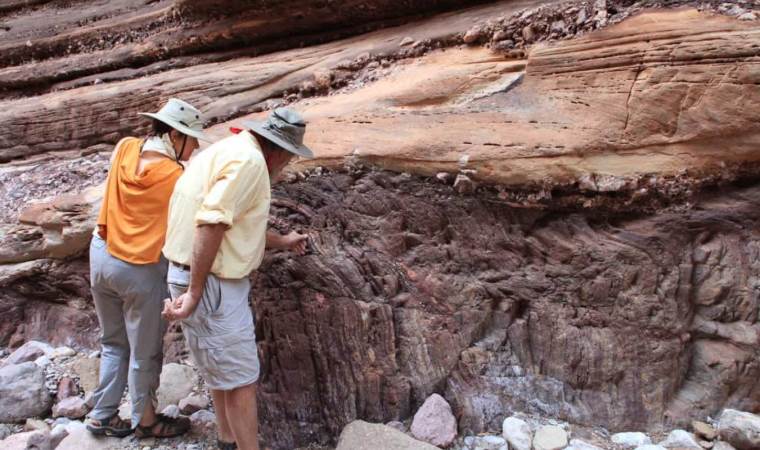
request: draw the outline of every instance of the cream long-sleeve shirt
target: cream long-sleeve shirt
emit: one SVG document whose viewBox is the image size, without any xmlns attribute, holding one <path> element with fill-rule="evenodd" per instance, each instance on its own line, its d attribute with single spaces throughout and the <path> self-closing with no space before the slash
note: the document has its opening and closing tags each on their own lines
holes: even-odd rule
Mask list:
<svg viewBox="0 0 760 450">
<path fill-rule="evenodd" d="M 267 225 L 271 197 L 269 176 L 265 160 L 257 141 L 247 130 L 214 143 L 194 157 L 177 183 L 170 202 L 167 235 L 163 253 L 169 261 L 190 266 L 196 225 L 224 223 L 228 226 L 211 269 L 212 273 L 221 278 L 238 279 L 246 277 L 261 264 L 265 249 Z"/>
</svg>

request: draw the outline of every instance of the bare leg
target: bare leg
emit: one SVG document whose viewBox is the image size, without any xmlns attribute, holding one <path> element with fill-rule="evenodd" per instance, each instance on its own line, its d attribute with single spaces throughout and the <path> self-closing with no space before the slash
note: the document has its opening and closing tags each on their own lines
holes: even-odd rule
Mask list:
<svg viewBox="0 0 760 450">
<path fill-rule="evenodd" d="M 146 427 L 152 425 L 156 423 L 157 419 L 154 406 L 149 400 L 146 404 L 143 414 L 140 420 L 139 425 Z"/>
<path fill-rule="evenodd" d="M 255 383 L 250 385 L 225 392 L 225 403 L 228 421 L 234 434 L 237 445 L 240 450 L 259 450 L 258 439 L 258 422 Z"/>
<path fill-rule="evenodd" d="M 235 442 L 235 438 L 228 422 L 227 415 L 225 396 L 226 391 L 216 390 L 211 390 L 214 405 L 216 412 L 216 417 L 218 429 L 218 439 L 227 443 Z"/>
</svg>

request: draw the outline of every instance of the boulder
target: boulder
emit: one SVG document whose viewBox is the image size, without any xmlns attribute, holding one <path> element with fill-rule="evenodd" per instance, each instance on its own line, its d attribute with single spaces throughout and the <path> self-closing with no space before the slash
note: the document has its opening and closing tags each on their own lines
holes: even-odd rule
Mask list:
<svg viewBox="0 0 760 450">
<path fill-rule="evenodd" d="M 731 445 L 727 443 L 722 441 L 717 441 L 719 442 L 715 442 L 715 443 L 712 450 L 736 450 L 736 448 Z"/>
<path fill-rule="evenodd" d="M 188 416 L 200 410 L 207 409 L 210 403 L 209 399 L 204 396 L 195 395 L 191 395 L 179 401 L 179 409 L 181 413 Z"/>
<path fill-rule="evenodd" d="M 639 432 L 624 432 L 620 433 L 617 433 L 611 436 L 612 442 L 621 446 L 626 449 L 631 448 L 635 448 L 651 444 L 651 440 L 646 434 Z"/>
<path fill-rule="evenodd" d="M 79 379 L 79 385 L 84 391 L 86 393 L 94 391 L 98 387 L 99 381 L 100 358 L 82 358 L 75 361 L 71 366 L 73 371 Z"/>
<path fill-rule="evenodd" d="M 432 394 L 423 404 L 414 416 L 411 427 L 411 433 L 416 439 L 441 447 L 447 447 L 454 441 L 457 435 L 457 423 L 450 406 L 444 398 L 437 394 Z"/>
<path fill-rule="evenodd" d="M 59 424 L 54 427 L 50 433 L 50 438 L 51 448 L 55 449 L 69 434 L 66 428 L 68 425 Z"/>
<path fill-rule="evenodd" d="M 539 428 L 536 432 L 533 439 L 533 446 L 534 450 L 560 450 L 565 448 L 568 444 L 568 436 L 566 431 L 559 426 L 547 425 Z"/>
<path fill-rule="evenodd" d="M 32 431 L 15 434 L 10 436 L 4 440 L 0 441 L 0 447 L 4 450 L 52 450 L 50 443 L 50 436 L 49 431 L 41 431 Z"/>
<path fill-rule="evenodd" d="M 70 347 L 63 346 L 61 347 L 55 348 L 49 356 L 54 359 L 60 359 L 67 358 L 75 356 L 78 353 Z"/>
<path fill-rule="evenodd" d="M 33 361 L 42 356 L 48 356 L 53 353 L 53 348 L 49 345 L 45 343 L 36 341 L 28 341 L 9 355 L 5 361 L 4 365 L 17 364 Z"/>
<path fill-rule="evenodd" d="M 160 378 L 160 383 L 157 394 L 158 398 L 158 410 L 160 411 L 170 405 L 176 405 L 183 399 L 189 396 L 199 382 L 198 374 L 190 366 L 173 363 L 171 363 L 164 366 Z"/>
<path fill-rule="evenodd" d="M 354 421 L 347 425 L 343 430 L 340 436 L 336 450 L 437 450 L 437 447 L 428 444 L 414 439 L 399 431 L 381 424 L 373 424 L 361 421 Z"/>
<path fill-rule="evenodd" d="M 529 425 L 524 421 L 515 417 L 511 417 L 504 420 L 502 426 L 502 435 L 508 442 L 511 448 L 515 450 L 531 450 L 532 446 L 532 433 Z"/>
<path fill-rule="evenodd" d="M 62 400 L 53 407 L 53 417 L 65 417 L 71 419 L 79 419 L 84 417 L 89 411 L 89 409 L 84 399 L 80 397 L 69 397 Z"/>
<path fill-rule="evenodd" d="M 746 412 L 739 411 L 731 409 L 725 409 L 721 415 L 717 426 L 719 435 L 722 440 L 730 444 L 740 450 L 760 449 L 760 416 Z"/>
<path fill-rule="evenodd" d="M 672 430 L 664 441 L 660 442 L 659 445 L 666 448 L 674 448 L 686 450 L 686 449 L 693 450 L 702 450 L 702 447 L 698 443 L 694 435 L 683 430 Z"/>
<path fill-rule="evenodd" d="M 634 449 L 637 450 L 667 450 L 666 448 L 661 446 L 662 445 L 651 444 L 647 444 L 645 445 L 639 446 Z"/>
<path fill-rule="evenodd" d="M 713 426 L 704 422 L 698 421 L 693 421 L 691 424 L 693 430 L 696 435 L 710 441 L 713 440 L 717 437 L 717 432 Z"/>
<path fill-rule="evenodd" d="M 123 442 L 122 439 L 111 437 L 97 437 L 93 435 L 87 430 L 83 422 L 74 421 L 65 426 L 64 431 L 67 433 L 55 450 L 112 450 L 123 449 L 128 446 L 127 442 Z"/>
<path fill-rule="evenodd" d="M 0 368 L 0 422 L 18 422 L 30 417 L 43 415 L 48 412 L 52 404 L 52 399 L 45 385 L 46 381 L 44 370 L 31 361 L 20 364 L 8 365 Z"/>
</svg>

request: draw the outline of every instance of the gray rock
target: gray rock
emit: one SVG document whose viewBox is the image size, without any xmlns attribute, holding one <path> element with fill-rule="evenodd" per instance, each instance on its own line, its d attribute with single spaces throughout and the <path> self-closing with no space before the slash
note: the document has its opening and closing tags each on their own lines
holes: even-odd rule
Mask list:
<svg viewBox="0 0 760 450">
<path fill-rule="evenodd" d="M 571 439 L 569 446 L 564 449 L 566 450 L 602 450 L 601 448 L 581 440 L 577 439 Z"/>
<path fill-rule="evenodd" d="M 725 409 L 721 415 L 718 423 L 717 430 L 721 439 L 740 450 L 760 449 L 760 416 L 745 412 L 729 409 Z"/>
<path fill-rule="evenodd" d="M 551 24 L 550 30 L 561 35 L 565 34 L 567 30 L 567 26 L 565 22 L 562 19 L 555 21 Z"/>
<path fill-rule="evenodd" d="M 710 441 L 715 439 L 717 436 L 717 432 L 713 426 L 704 422 L 698 421 L 693 421 L 691 424 L 693 430 L 696 435 Z"/>
<path fill-rule="evenodd" d="M 456 439 L 457 433 L 457 423 L 450 406 L 444 398 L 437 394 L 431 394 L 426 400 L 414 416 L 410 430 L 413 436 L 417 439 L 439 447 L 448 447 Z"/>
<path fill-rule="evenodd" d="M 204 396 L 195 395 L 191 395 L 179 401 L 179 409 L 181 413 L 188 416 L 200 410 L 207 409 L 209 406 L 210 402 L 208 398 Z"/>
<path fill-rule="evenodd" d="M 562 427 L 551 425 L 547 425 L 539 428 L 536 432 L 533 439 L 533 446 L 534 450 L 560 450 L 565 448 L 568 444 L 568 436 L 566 431 Z"/>
<path fill-rule="evenodd" d="M 502 436 L 514 450 L 531 450 L 532 446 L 532 433 L 529 425 L 524 421 L 515 417 L 511 417 L 504 420 L 502 426 Z"/>
<path fill-rule="evenodd" d="M 54 449 L 69 435 L 69 433 L 66 428 L 66 425 L 60 424 L 54 427 L 50 433 L 50 438 L 51 448 Z"/>
<path fill-rule="evenodd" d="M 169 417 L 175 418 L 179 417 L 181 413 L 180 408 L 176 405 L 169 405 L 161 411 L 161 413 Z M 192 413 L 196 412 L 198 411 L 192 411 L 194 412 Z"/>
<path fill-rule="evenodd" d="M 372 424 L 361 421 L 354 421 L 346 426 L 341 433 L 336 450 L 438 450 L 438 448 L 423 442 L 414 439 L 399 431 L 381 424 Z"/>
<path fill-rule="evenodd" d="M 48 356 L 44 355 L 34 360 L 35 365 L 36 363 L 40 368 L 45 368 L 48 366 L 52 363 L 51 359 Z"/>
<path fill-rule="evenodd" d="M 406 427 L 403 422 L 397 421 L 392 421 L 387 423 L 386 422 L 386 426 L 390 427 L 402 432 L 406 432 Z"/>
<path fill-rule="evenodd" d="M 37 419 L 30 418 L 25 421 L 24 427 L 24 432 L 39 431 L 49 431 L 50 427 L 45 421 Z"/>
<path fill-rule="evenodd" d="M 206 435 L 215 431 L 215 414 L 207 410 L 202 410 L 195 413 L 190 416 L 191 426 L 191 431 L 197 435 Z"/>
<path fill-rule="evenodd" d="M 497 436 L 469 436 L 464 439 L 465 446 L 463 450 L 508 450 L 509 447 L 507 442 L 504 438 Z"/>
<path fill-rule="evenodd" d="M 94 391 L 97 387 L 99 382 L 99 375 L 100 359 L 82 358 L 76 360 L 72 365 L 72 369 L 79 379 L 79 386 L 87 393 Z"/>
<path fill-rule="evenodd" d="M 198 375 L 191 367 L 174 363 L 171 363 L 164 366 L 160 378 L 160 383 L 157 394 L 158 398 L 158 410 L 160 411 L 172 404 L 176 405 L 183 399 L 189 396 L 199 381 Z"/>
<path fill-rule="evenodd" d="M 753 12 L 748 12 L 739 16 L 738 19 L 744 21 L 753 21 L 757 20 L 757 15 Z"/>
<path fill-rule="evenodd" d="M 26 362 L 34 361 L 41 356 L 48 356 L 53 353 L 53 348 L 49 345 L 45 343 L 36 341 L 28 341 L 9 355 L 4 364 L 5 365 L 20 364 Z"/>
<path fill-rule="evenodd" d="M 25 450 L 29 449 L 40 450 L 52 450 L 50 444 L 50 438 L 49 431 L 30 431 L 12 435 L 0 442 L 0 447 L 4 450 Z"/>
<path fill-rule="evenodd" d="M 454 188 L 461 194 L 467 194 L 471 193 L 475 191 L 476 185 L 468 176 L 463 174 L 459 174 L 456 178 L 454 184 Z"/>
<path fill-rule="evenodd" d="M 0 424 L 0 440 L 2 440 L 13 434 L 14 430 L 13 429 L 10 425 L 4 424 Z"/>
<path fill-rule="evenodd" d="M 52 404 L 52 398 L 45 385 L 46 381 L 44 370 L 31 361 L 20 364 L 8 365 L 0 368 L 0 422 L 18 422 L 30 417 L 43 415 L 49 410 Z"/>
<path fill-rule="evenodd" d="M 54 359 L 59 359 L 71 357 L 76 356 L 77 352 L 69 347 L 63 346 L 61 347 L 55 348 L 49 356 Z"/>
<path fill-rule="evenodd" d="M 660 442 L 659 445 L 666 448 L 673 448 L 697 450 L 702 450 L 702 447 L 698 444 L 694 435 L 683 430 L 673 430 L 664 441 Z"/>
<path fill-rule="evenodd" d="M 79 419 L 84 417 L 89 411 L 89 409 L 84 399 L 80 397 L 69 397 L 62 400 L 53 407 L 53 417 L 65 417 L 71 419 Z"/>
<path fill-rule="evenodd" d="M 86 426 L 82 422 L 74 421 L 64 427 L 67 434 L 60 442 L 56 450 L 111 450 L 122 449 L 128 446 L 123 444 L 121 439 L 110 437 L 99 437 L 93 436 L 90 432 L 86 430 Z"/>
<path fill-rule="evenodd" d="M 719 442 L 715 442 L 715 443 L 712 450 L 736 450 L 736 448 L 731 445 L 727 443 L 722 441 L 717 441 Z"/>
<path fill-rule="evenodd" d="M 648 445 L 644 445 L 636 447 L 635 450 L 668 450 L 660 445 L 650 444 L 646 444 Z"/>
<path fill-rule="evenodd" d="M 621 446 L 624 448 L 634 448 L 642 446 L 652 444 L 651 440 L 646 434 L 639 432 L 625 432 L 621 433 L 617 433 L 611 436 L 612 442 Z"/>
</svg>

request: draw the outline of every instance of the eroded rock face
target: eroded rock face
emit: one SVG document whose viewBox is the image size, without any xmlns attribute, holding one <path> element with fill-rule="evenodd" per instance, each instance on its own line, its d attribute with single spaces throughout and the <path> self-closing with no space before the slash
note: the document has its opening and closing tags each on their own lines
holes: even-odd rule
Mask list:
<svg viewBox="0 0 760 450">
<path fill-rule="evenodd" d="M 409 418 L 429 395 L 439 391 L 452 405 L 462 432 L 496 431 L 514 410 L 621 430 L 653 430 L 713 415 L 726 406 L 758 412 L 758 301 L 753 284 L 760 269 L 758 158 L 757 28 L 752 23 L 692 10 L 646 12 L 609 28 L 561 43 L 525 45 L 601 27 L 622 3 L 597 2 L 545 12 L 519 11 L 538 2 L 504 2 L 356 38 L 249 59 L 239 54 L 194 56 L 129 71 L 100 72 L 99 54 L 69 55 L 59 61 L 22 61 L 20 66 L 39 69 L 19 86 L 13 67 L 0 68 L 0 82 L 26 89 L 37 82 L 41 90 L 33 99 L 8 96 L 0 101 L 0 161 L 39 154 L 38 158 L 3 165 L 0 243 L 0 344 L 15 347 L 32 338 L 75 347 L 96 347 L 98 328 L 90 300 L 86 251 L 99 193 L 81 188 L 103 179 L 110 144 L 123 135 L 145 132 L 146 123 L 134 120 L 136 111 L 154 109 L 165 97 L 178 94 L 202 107 L 219 126 L 210 131 L 219 138 L 248 113 L 286 102 L 305 112 L 310 122 L 307 140 L 321 157 L 298 170 L 320 165 L 334 169 L 291 174 L 294 182 L 277 187 L 271 223 L 282 230 L 296 229 L 312 233 L 310 254 L 302 258 L 271 252 L 252 279 L 262 373 L 259 393 L 262 433 L 283 448 L 333 441 L 345 424 L 359 418 L 379 423 Z M 154 37 L 142 48 L 120 47 L 102 62 L 119 68 L 132 50 L 152 52 L 153 45 L 174 31 L 171 19 L 146 33 Z M 175 328 L 167 339 L 171 359 L 180 356 L 181 336 Z M 155 16 L 173 6 L 161 0 L 135 10 Z M 77 57 L 94 63 L 80 75 L 57 66 L 76 67 Z M 27 206 L 44 194 L 48 173 L 50 194 L 69 194 Z M 183 2 L 190 15 L 204 15 L 201 3 Z M 62 85 L 49 84 L 50 67 L 60 70 Z M 196 422 L 212 428 L 208 411 L 200 410 Z M 469 32 L 469 48 L 450 47 Z M 476 45 L 495 39 L 494 51 Z M 45 50 L 33 41 L 30 56 Z M 708 195 L 700 189 L 729 185 Z M 228 39 L 214 34 L 208 46 Z M 130 9 L 124 1 L 108 7 Z"/>
</svg>

